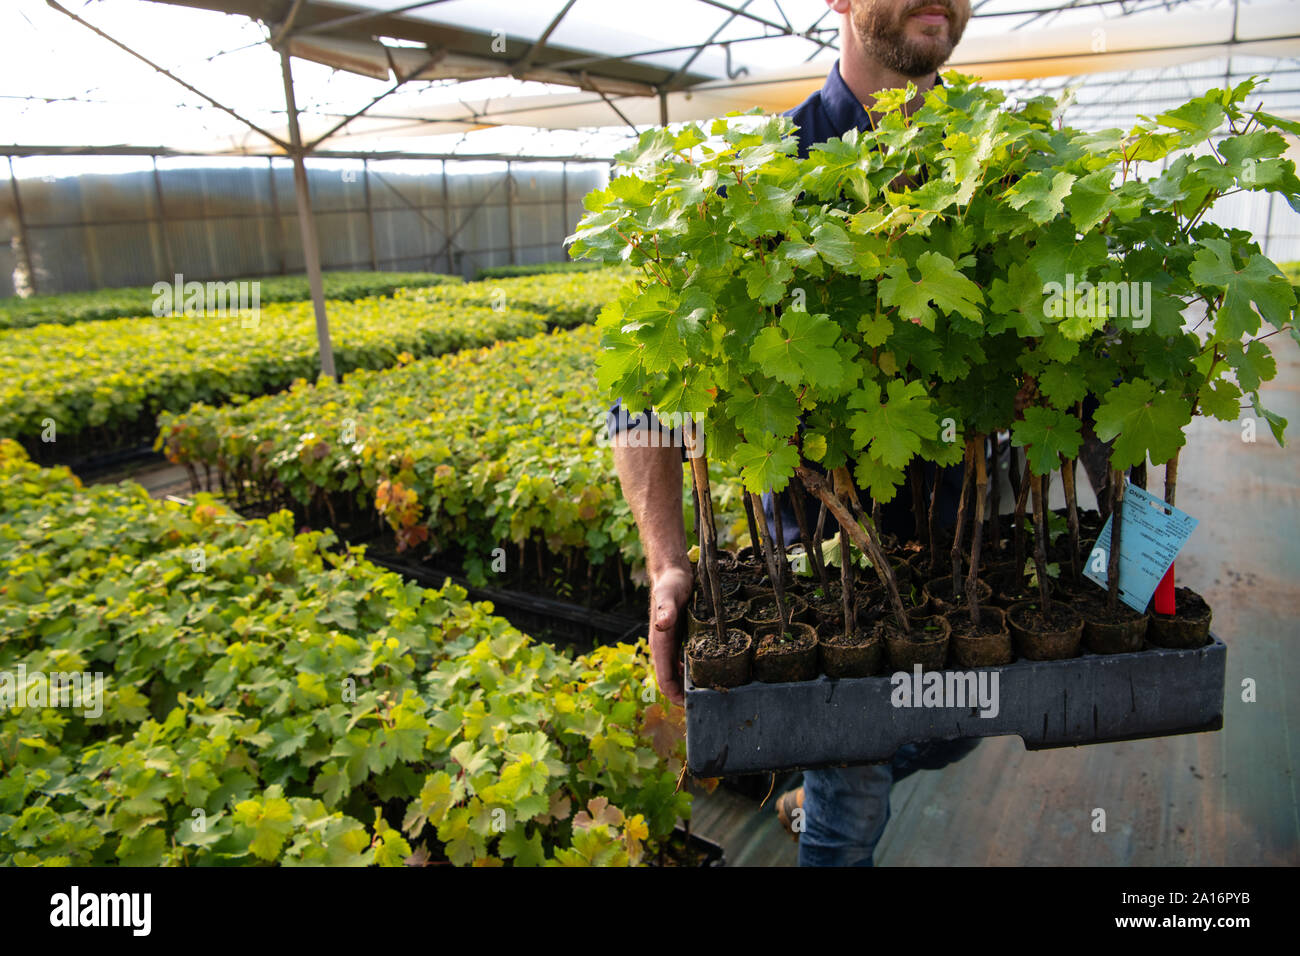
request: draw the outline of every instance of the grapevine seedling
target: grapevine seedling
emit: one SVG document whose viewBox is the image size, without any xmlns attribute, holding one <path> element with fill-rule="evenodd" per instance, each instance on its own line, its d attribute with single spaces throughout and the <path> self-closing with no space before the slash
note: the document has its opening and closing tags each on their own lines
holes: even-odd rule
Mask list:
<svg viewBox="0 0 1300 956">
<path fill-rule="evenodd" d="M 1278 192 L 1300 210 L 1300 184 L 1279 131 L 1300 134 L 1300 125 L 1243 106 L 1254 81 L 1210 92 L 1128 131 L 1081 132 L 1060 123 L 1060 104 L 1044 95 L 1008 107 L 1003 93 L 952 73 L 908 116 L 905 90 L 882 95 L 878 124 L 814 145 L 802 159 L 786 117 L 732 116 L 704 126 L 651 130 L 620 157 L 620 175 L 585 199 L 588 212 L 569 241 L 575 256 L 629 264 L 640 272 L 639 282 L 601 312 L 600 383 L 630 407 L 690 412 L 704 421 L 711 457 L 741 474 L 751 539 L 764 555 L 784 626 L 783 553 L 757 521 L 757 494 L 768 492 L 814 496 L 880 576 L 897 627 L 911 630 L 873 515 L 909 482 L 917 533 L 928 540 L 932 568 L 939 564 L 938 480 L 923 514 L 921 468 L 964 465 L 964 488 L 948 553 L 957 600 L 965 527 L 972 527 L 965 591 L 973 621 L 986 511 L 985 438 L 1007 431 L 1026 455 L 1013 529 L 1017 568 L 1026 560 L 1021 519 L 1032 497 L 1038 603 L 1048 606 L 1046 477 L 1063 467 L 1073 574 L 1080 566 L 1074 465 L 1082 445 L 1084 403 L 1095 399 L 1094 430 L 1110 448 L 1115 491 L 1109 601 L 1117 596 L 1123 472 L 1138 464 L 1170 462 L 1167 494 L 1173 495 L 1183 431 L 1197 409 L 1226 414 L 1275 372 L 1260 320 L 1295 333 L 1293 289 L 1244 233 L 1205 220 L 1216 199 L 1244 190 Z M 1182 312 L 1193 302 L 1206 307 L 1204 340 L 1183 327 Z M 852 628 L 852 560 L 841 559 L 845 628 Z M 818 564 L 822 535 L 801 519 L 800 536 Z M 705 536 L 713 541 L 706 486 L 697 480 Z M 713 589 L 714 551 L 703 549 L 706 589 Z M 1141 173 L 1169 156 L 1168 168 L 1146 179 Z M 1285 421 L 1264 412 L 1279 438 Z M 1231 134 L 1216 145 L 1209 140 L 1225 124 Z"/>
</svg>

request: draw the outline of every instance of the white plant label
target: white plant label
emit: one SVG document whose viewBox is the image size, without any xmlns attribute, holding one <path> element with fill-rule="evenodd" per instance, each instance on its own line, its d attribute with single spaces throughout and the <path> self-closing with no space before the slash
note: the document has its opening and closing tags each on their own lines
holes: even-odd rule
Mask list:
<svg viewBox="0 0 1300 956">
<path fill-rule="evenodd" d="M 1198 523 L 1196 519 L 1136 485 L 1127 482 L 1123 502 L 1119 570 L 1119 598 L 1140 614 L 1145 612 L 1157 586 Z M 1113 516 L 1102 529 L 1083 574 L 1104 589 L 1108 584 L 1108 570 Z"/>
</svg>

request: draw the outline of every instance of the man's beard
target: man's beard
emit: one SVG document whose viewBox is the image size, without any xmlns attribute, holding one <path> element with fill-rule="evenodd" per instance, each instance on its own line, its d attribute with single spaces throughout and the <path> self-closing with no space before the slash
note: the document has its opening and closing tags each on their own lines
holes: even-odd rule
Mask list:
<svg viewBox="0 0 1300 956">
<path fill-rule="evenodd" d="M 896 14 L 889 4 L 880 0 L 854 0 L 851 15 L 853 26 L 865 51 L 886 67 L 904 76 L 918 78 L 934 73 L 949 57 L 964 31 L 965 21 L 961 19 L 950 0 L 915 0 Z M 945 8 L 950 18 L 947 25 L 935 35 L 916 40 L 908 36 L 906 31 L 910 14 L 929 5 Z"/>
</svg>

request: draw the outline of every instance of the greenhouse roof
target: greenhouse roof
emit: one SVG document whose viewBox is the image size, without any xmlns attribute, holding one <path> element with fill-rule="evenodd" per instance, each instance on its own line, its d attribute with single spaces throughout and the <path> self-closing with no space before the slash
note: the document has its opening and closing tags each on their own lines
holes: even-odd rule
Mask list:
<svg viewBox="0 0 1300 956">
<path fill-rule="evenodd" d="M 820 86 L 837 55 L 838 22 L 823 0 L 657 0 L 652 6 L 630 0 L 350 0 L 346 3 L 302 0 L 24 0 L 1 11 L 0 114 L 10 153 L 100 150 L 282 156 L 289 142 L 279 51 L 289 52 L 304 144 L 317 152 L 609 156 L 637 129 L 663 121 L 704 119 L 734 109 L 786 110 Z M 1153 112 L 1206 88 L 1257 74 L 1272 78 L 1260 94 L 1273 112 L 1300 118 L 1300 4 L 1268 0 L 974 0 L 974 16 L 949 66 L 1020 90 L 1056 89 L 1090 76 L 1079 105 L 1087 125 L 1123 125 L 1136 111 Z"/>
</svg>

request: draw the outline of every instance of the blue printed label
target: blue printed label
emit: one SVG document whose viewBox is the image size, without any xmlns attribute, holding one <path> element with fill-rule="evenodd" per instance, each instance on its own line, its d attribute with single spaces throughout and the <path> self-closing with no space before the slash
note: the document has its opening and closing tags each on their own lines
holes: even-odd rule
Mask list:
<svg viewBox="0 0 1300 956">
<path fill-rule="evenodd" d="M 1122 528 L 1119 561 L 1119 597 L 1126 604 L 1140 613 L 1145 613 L 1157 586 L 1198 523 L 1196 519 L 1136 485 L 1126 482 L 1122 516 Z M 1107 520 L 1091 552 L 1085 559 L 1084 576 L 1103 588 L 1108 586 L 1107 569 L 1109 563 L 1112 519 Z"/>
</svg>

